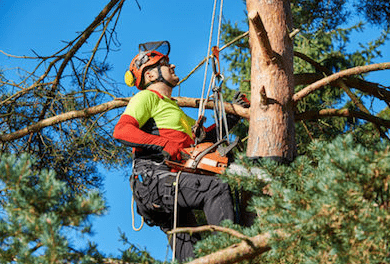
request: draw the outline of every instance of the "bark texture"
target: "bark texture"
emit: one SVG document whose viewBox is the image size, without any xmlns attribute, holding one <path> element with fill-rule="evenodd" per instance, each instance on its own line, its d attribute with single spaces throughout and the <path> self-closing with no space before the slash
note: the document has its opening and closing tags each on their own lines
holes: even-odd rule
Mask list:
<svg viewBox="0 0 390 264">
<path fill-rule="evenodd" d="M 248 157 L 264 157 L 275 158 L 282 161 L 292 161 L 296 155 L 296 150 L 294 120 L 294 116 L 292 98 L 294 90 L 293 63 L 293 50 L 292 41 L 289 36 L 289 32 L 292 24 L 290 1 L 282 0 L 246 0 L 249 20 L 249 32 L 252 63 L 251 67 L 251 101 L 249 135 L 247 154 Z"/>
</svg>

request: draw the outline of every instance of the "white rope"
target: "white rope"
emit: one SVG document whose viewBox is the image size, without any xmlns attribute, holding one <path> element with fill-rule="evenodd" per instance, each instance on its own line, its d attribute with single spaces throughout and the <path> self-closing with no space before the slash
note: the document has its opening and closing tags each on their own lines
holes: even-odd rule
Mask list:
<svg viewBox="0 0 390 264">
<path fill-rule="evenodd" d="M 220 37 L 221 32 L 222 18 L 223 2 L 223 0 L 221 0 L 220 5 L 219 21 L 218 29 L 217 38 L 217 47 L 219 47 Z"/>
<path fill-rule="evenodd" d="M 130 188 L 132 192 L 131 209 L 132 222 L 132 226 L 133 230 L 138 232 L 139 231 L 141 230 L 144 224 L 144 219 L 142 215 L 141 217 L 141 222 L 140 227 L 136 228 L 135 226 L 135 222 L 134 205 L 134 192 L 132 184 L 130 184 Z M 133 159 L 132 164 L 132 170 L 134 170 L 135 160 L 136 159 Z M 129 176 L 132 177 L 134 177 L 134 175 Z"/>
<path fill-rule="evenodd" d="M 205 89 L 207 77 L 208 67 L 211 49 L 211 45 L 214 29 L 214 25 L 216 10 L 217 0 L 214 0 L 214 4 L 213 9 L 211 24 L 209 39 L 207 54 L 206 61 L 204 77 L 200 102 L 198 113 L 198 118 L 203 115 L 204 115 L 205 109 L 205 105 L 209 99 L 211 87 L 212 87 L 215 81 L 215 77 L 213 73 L 206 96 L 205 98 Z M 219 47 L 220 38 L 221 32 L 222 22 L 223 4 L 223 0 L 220 0 L 219 20 L 218 24 L 217 41 L 217 45 L 215 46 Z M 213 99 L 217 101 L 220 98 L 215 98 Z"/>
<path fill-rule="evenodd" d="M 205 99 L 203 101 L 201 98 L 201 102 L 204 102 L 204 105 L 201 107 L 199 107 L 200 111 L 200 115 L 203 116 L 204 116 L 205 112 L 205 105 L 208 101 L 210 97 L 210 93 L 212 89 L 213 84 L 215 80 L 215 75 L 213 74 L 210 80 L 208 88 Z"/>
<path fill-rule="evenodd" d="M 135 222 L 134 205 L 134 194 L 132 194 L 131 209 L 132 222 L 132 226 L 133 230 L 138 232 L 139 231 L 141 230 L 144 224 L 144 219 L 142 215 L 141 217 L 141 222 L 140 227 L 136 228 L 135 226 Z"/>
<path fill-rule="evenodd" d="M 206 83 L 208 67 L 208 63 L 211 49 L 211 45 L 213 32 L 215 16 L 216 6 L 217 0 L 214 0 L 214 3 L 212 17 L 210 30 L 208 47 L 206 60 L 205 65 L 205 70 L 203 83 L 202 90 L 201 98 L 200 103 L 198 114 L 198 119 L 201 115 L 201 112 L 204 106 L 204 102 L 203 97 L 204 99 L 204 94 Z"/>
<path fill-rule="evenodd" d="M 215 74 L 212 75 L 208 89 L 206 99 L 204 99 L 205 89 L 207 77 L 208 68 L 208 64 L 210 56 L 212 39 L 213 35 L 215 17 L 217 0 L 214 0 L 213 10 L 210 31 L 207 55 L 205 63 L 206 63 L 203 83 L 200 104 L 198 112 L 198 119 L 202 115 L 204 115 L 205 107 L 205 102 L 207 102 L 209 98 L 212 87 L 215 81 Z M 173 230 L 177 229 L 178 207 L 178 200 L 179 180 L 182 170 L 177 173 L 175 184 L 174 212 L 174 217 Z M 221 28 L 223 0 L 221 0 L 220 5 L 219 23 L 218 28 L 217 43 L 217 47 L 219 47 Z M 175 260 L 176 250 L 176 233 L 173 233 L 172 250 L 172 264 Z M 214 98 L 214 100 L 219 101 L 221 98 Z M 222 107 L 223 109 L 223 104 Z"/>
<path fill-rule="evenodd" d="M 175 184 L 175 189 L 174 208 L 174 218 L 173 229 L 174 231 L 177 227 L 177 223 L 178 205 L 178 198 L 179 182 L 179 178 L 181 174 L 182 170 L 177 173 Z M 176 246 L 176 233 L 174 233 L 173 236 L 172 256 L 172 264 L 175 260 Z"/>
</svg>

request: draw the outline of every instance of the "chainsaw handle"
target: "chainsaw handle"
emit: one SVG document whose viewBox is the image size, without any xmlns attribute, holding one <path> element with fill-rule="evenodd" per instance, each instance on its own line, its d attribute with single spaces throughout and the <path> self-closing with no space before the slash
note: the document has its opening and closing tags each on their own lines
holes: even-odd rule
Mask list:
<svg viewBox="0 0 390 264">
<path fill-rule="evenodd" d="M 224 139 L 221 140 L 215 143 L 201 152 L 196 156 L 195 156 L 194 160 L 191 165 L 192 168 L 196 168 L 198 165 L 201 159 L 207 154 L 215 149 L 221 144 L 227 141 Z"/>
</svg>

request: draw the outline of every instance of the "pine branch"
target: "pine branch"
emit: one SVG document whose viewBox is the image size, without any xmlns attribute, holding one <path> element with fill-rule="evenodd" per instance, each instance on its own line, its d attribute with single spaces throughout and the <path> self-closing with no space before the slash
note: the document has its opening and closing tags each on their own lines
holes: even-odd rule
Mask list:
<svg viewBox="0 0 390 264">
<path fill-rule="evenodd" d="M 191 233 L 208 232 L 206 231 L 214 232 L 216 231 L 228 234 L 237 238 L 249 242 L 247 243 L 251 243 L 250 238 L 250 237 L 244 235 L 233 229 L 228 228 L 220 226 L 212 225 L 204 225 L 206 226 L 191 227 L 187 227 L 177 228 L 167 232 L 168 234 L 183 233 Z"/>
<path fill-rule="evenodd" d="M 47 95 L 48 98 L 46 103 L 43 104 L 43 107 L 39 116 L 39 120 L 43 119 L 49 107 L 51 98 L 56 91 L 65 69 L 68 64 L 74 56 L 79 49 L 80 49 L 95 30 L 99 26 L 114 7 L 121 1 L 121 6 L 124 0 L 111 0 L 103 9 L 94 20 L 83 32 L 78 38 L 77 42 L 75 43 L 65 55 L 63 55 L 63 60 L 57 72 L 51 88 L 48 92 Z M 117 12 L 118 10 L 114 11 Z M 48 73 L 48 71 L 45 72 Z"/>
<path fill-rule="evenodd" d="M 330 83 L 351 75 L 355 75 L 365 73 L 372 71 L 390 69 L 390 61 L 385 63 L 373 64 L 364 66 L 360 66 L 341 71 L 332 75 L 322 79 L 306 87 L 300 91 L 293 95 L 293 101 L 296 105 L 297 102 L 311 93 L 321 88 Z"/>
<path fill-rule="evenodd" d="M 63 122 L 79 118 L 84 118 L 110 111 L 111 110 L 126 106 L 131 98 L 131 97 L 127 98 L 118 98 L 106 103 L 81 110 L 77 110 L 58 115 L 45 119 L 14 132 L 0 135 L 0 142 L 7 142 L 15 140 L 32 133 L 36 133 L 46 127 L 54 125 Z M 309 111 L 302 113 L 295 113 L 295 120 L 315 119 L 333 116 L 344 117 L 356 117 L 385 127 L 390 128 L 390 121 L 368 114 L 362 112 L 345 109 L 325 109 L 318 111 Z M 244 118 L 249 119 L 249 109 L 238 105 L 224 102 L 226 113 L 236 115 Z M 199 107 L 200 98 L 176 97 L 175 99 L 180 107 L 186 107 L 195 108 Z M 210 101 L 205 104 L 206 109 L 213 109 L 213 102 Z"/>
<path fill-rule="evenodd" d="M 85 88 L 85 83 L 87 74 L 91 64 L 94 58 L 102 40 L 105 35 L 106 32 L 109 24 L 114 17 L 117 12 L 121 10 L 122 6 L 123 6 L 124 0 L 122 0 L 119 4 L 116 9 L 107 20 L 107 21 L 99 38 L 97 42 L 96 43 L 91 56 L 88 62 L 85 67 L 81 89 L 84 90 Z"/>
<path fill-rule="evenodd" d="M 369 110 L 365 107 L 362 101 L 354 94 L 346 83 L 343 79 L 337 79 L 336 81 L 336 85 L 342 89 L 350 98 L 357 107 L 363 112 L 369 115 L 371 115 L 370 114 Z M 321 71 L 325 74 L 329 76 L 333 74 L 329 69 L 323 66 L 307 56 L 303 54 L 298 52 L 294 52 L 294 55 L 308 62 L 314 66 L 318 71 Z M 380 126 L 376 123 L 374 123 L 378 131 L 382 138 L 387 138 L 385 139 L 389 140 L 385 133 Z"/>
<path fill-rule="evenodd" d="M 356 111 L 347 109 L 321 109 L 323 110 L 315 111 L 308 111 L 301 113 L 295 115 L 295 120 L 314 119 L 318 119 L 320 118 L 336 116 L 341 117 L 353 117 L 365 120 L 375 124 L 379 126 L 383 126 L 387 128 L 390 128 L 390 120 L 386 120 L 360 111 Z"/>
<path fill-rule="evenodd" d="M 62 114 L 47 118 L 14 132 L 0 135 L 0 142 L 7 142 L 15 140 L 27 135 L 31 133 L 35 133 L 47 127 L 67 121 L 79 118 L 84 118 L 92 116 L 98 114 L 104 113 L 114 109 L 126 106 L 131 98 L 118 98 L 109 102 L 98 105 L 81 110 L 77 110 L 68 112 Z M 229 113 L 241 116 L 249 119 L 249 110 L 238 105 L 229 103 L 225 103 L 226 113 Z M 199 107 L 199 103 L 200 99 L 196 98 L 178 97 L 174 99 L 176 99 L 179 106 L 182 107 L 190 107 L 195 108 Z M 209 101 L 206 105 L 206 109 L 213 109 L 213 102 Z"/>
<path fill-rule="evenodd" d="M 236 263 L 244 260 L 251 259 L 264 253 L 270 250 L 269 243 L 272 237 L 272 233 L 268 232 L 267 233 L 258 235 L 254 237 L 249 238 L 250 242 L 244 241 L 238 244 L 235 244 L 227 248 L 218 251 L 208 255 L 194 260 L 187 264 L 202 264 L 206 263 L 211 264 L 221 264 Z M 284 233 L 276 231 L 277 234 L 283 238 L 287 236 Z"/>
<path fill-rule="evenodd" d="M 359 90 L 367 94 L 375 97 L 386 102 L 389 106 L 390 102 L 390 91 L 386 90 L 384 87 L 377 83 L 370 82 L 359 78 L 348 76 L 350 77 L 346 77 L 344 81 L 348 87 L 354 88 Z M 324 78 L 324 75 L 319 73 L 303 73 L 299 74 L 294 74 L 294 81 L 295 85 L 309 85 Z M 330 84 L 336 86 L 332 81 Z"/>
</svg>

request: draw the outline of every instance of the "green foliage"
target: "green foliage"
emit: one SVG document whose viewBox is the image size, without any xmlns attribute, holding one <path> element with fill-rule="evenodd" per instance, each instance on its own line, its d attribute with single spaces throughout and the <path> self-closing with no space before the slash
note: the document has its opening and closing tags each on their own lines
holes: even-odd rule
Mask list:
<svg viewBox="0 0 390 264">
<path fill-rule="evenodd" d="M 1 155 L 0 172 L 0 263 L 7 263 L 92 263 L 107 263 L 107 258 L 98 251 L 95 244 L 89 243 L 82 249 L 76 249 L 72 244 L 72 240 L 82 237 L 86 234 L 91 234 L 91 225 L 89 221 L 90 217 L 103 215 L 106 210 L 105 203 L 100 193 L 96 191 L 80 192 L 76 194 L 68 187 L 66 183 L 57 179 L 54 170 L 34 170 L 34 164 L 35 160 L 28 155 L 22 155 L 18 158 L 14 155 Z M 122 259 L 128 261 L 138 261 L 144 263 L 155 263 L 150 255 L 130 244 L 128 250 L 122 252 Z"/>
<path fill-rule="evenodd" d="M 54 171 L 43 170 L 39 172 L 32 170 L 33 160 L 27 155 L 23 155 L 19 158 L 13 155 L 2 155 L 0 164 L 1 186 L 1 197 L 2 214 L 6 215 L 0 220 L 0 253 L 1 263 L 56 263 L 60 260 L 70 260 L 77 256 L 76 252 L 70 252 L 70 238 L 65 235 L 74 229 L 84 233 L 90 232 L 90 226 L 87 219 L 92 215 L 102 215 L 105 210 L 104 202 L 98 192 L 89 192 L 82 195 L 71 196 L 69 187 L 63 182 L 56 180 Z"/>
<path fill-rule="evenodd" d="M 334 30 L 329 31 L 319 30 L 313 34 L 303 32 L 297 35 L 294 39 L 295 50 L 313 59 L 330 72 L 336 72 L 353 67 L 365 65 L 371 63 L 373 59 L 380 55 L 379 49 L 387 38 L 387 33 L 385 33 L 376 40 L 365 45 L 361 45 L 361 50 L 356 50 L 352 52 L 347 52 L 347 47 L 351 40 L 350 39 L 351 34 L 362 31 L 364 26 L 361 22 L 349 28 L 343 29 L 339 28 Z M 299 152 L 304 153 L 309 143 L 314 139 L 325 140 L 329 140 L 349 130 L 355 129 L 360 124 L 357 119 L 337 118 L 325 118 L 327 119 L 302 121 L 296 123 L 296 137 Z M 338 108 L 342 107 L 352 110 L 359 110 L 342 89 L 329 85 L 322 89 L 318 90 L 299 101 L 296 107 L 298 112 L 303 112 L 313 110 L 319 110 L 329 108 Z M 324 76 L 324 73 L 315 68 L 313 65 L 295 56 L 294 63 L 295 74 L 319 73 Z M 298 91 L 305 87 L 303 85 L 297 85 L 294 90 Z M 355 91 L 356 96 L 360 99 L 363 95 L 361 92 Z"/>
<path fill-rule="evenodd" d="M 390 176 L 390 148 L 388 144 L 380 143 L 368 149 L 353 141 L 352 135 L 338 138 L 330 144 L 322 142 L 314 142 L 310 147 L 310 156 L 314 158 L 300 157 L 289 167 L 284 167 L 285 171 L 272 176 L 277 179 L 270 184 L 271 198 L 266 197 L 256 198 L 253 205 L 258 215 L 262 216 L 258 223 L 268 230 L 275 230 L 280 229 L 290 235 L 287 239 L 274 243 L 272 252 L 265 257 L 269 261 L 296 263 L 386 263 L 390 260 L 388 253 L 390 215 L 389 210 L 389 204 L 390 192 L 388 188 L 388 183 Z"/>
<path fill-rule="evenodd" d="M 122 261 L 133 263 L 142 263 L 147 264 L 151 263 L 156 264 L 163 263 L 160 261 L 156 260 L 151 257 L 149 253 L 145 250 L 141 250 L 139 249 L 130 242 L 125 234 L 119 230 L 120 232 L 120 239 L 123 243 L 125 245 L 129 248 L 128 249 L 124 251 L 122 251 Z"/>
<path fill-rule="evenodd" d="M 336 138 L 331 144 L 317 141 L 310 145 L 307 155 L 299 157 L 291 164 L 282 166 L 269 161 L 262 161 L 257 165 L 270 180 L 261 179 L 258 174 L 247 177 L 240 177 L 234 174 L 228 174 L 227 178 L 232 186 L 242 186 L 253 191 L 252 209 L 258 217 L 252 227 L 244 229 L 238 226 L 229 226 L 251 236 L 261 233 L 277 231 L 288 235 L 284 238 L 274 236 L 271 243 L 272 250 L 253 261 L 257 263 L 388 263 L 390 259 L 389 251 L 390 227 L 390 213 L 389 208 L 390 190 L 388 184 L 390 177 L 390 144 L 380 142 L 368 148 L 354 141 L 353 135 Z M 198 252 L 208 252 L 236 243 L 238 239 L 232 239 L 223 234 L 208 239 L 198 244 Z M 239 161 L 250 168 L 256 164 L 244 159 Z"/>
</svg>

